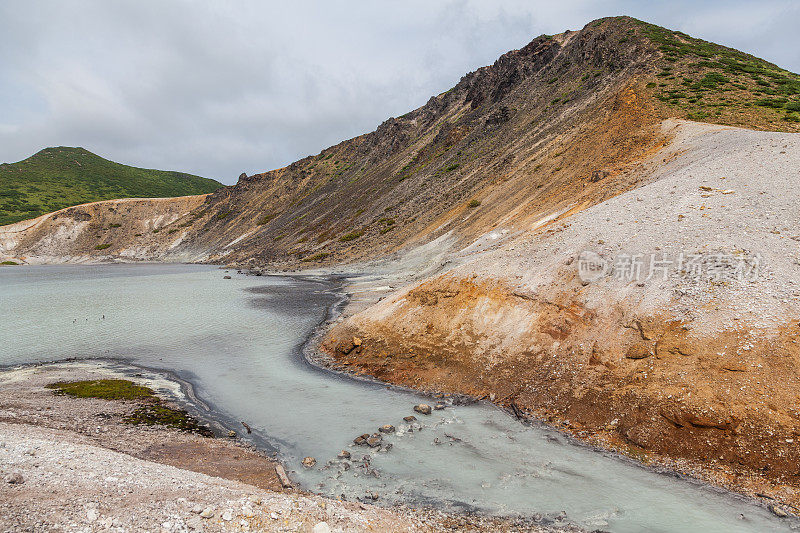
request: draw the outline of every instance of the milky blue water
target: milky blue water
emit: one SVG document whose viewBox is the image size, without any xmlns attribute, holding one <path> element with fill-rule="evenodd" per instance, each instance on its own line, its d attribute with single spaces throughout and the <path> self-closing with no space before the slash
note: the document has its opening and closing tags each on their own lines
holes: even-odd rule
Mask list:
<svg viewBox="0 0 800 533">
<path fill-rule="evenodd" d="M 368 501 L 376 493 L 378 505 L 398 502 L 510 515 L 541 516 L 544 523 L 574 523 L 590 529 L 624 532 L 657 531 L 711 531 L 730 532 L 791 530 L 798 524 L 776 518 L 765 509 L 726 492 L 654 472 L 619 458 L 572 443 L 553 430 L 524 426 L 500 410 L 484 404 L 450 407 L 427 416 L 417 415 L 422 426 L 413 431 L 402 420 L 416 403 L 431 401 L 408 392 L 362 382 L 314 368 L 304 361 L 300 348 L 339 298 L 328 283 L 276 277 L 249 277 L 230 272 L 231 281 L 216 267 L 176 265 L 110 265 L 98 266 L 0 267 L 0 366 L 76 358 L 105 358 L 172 372 L 193 384 L 198 395 L 211 407 L 211 416 L 243 434 L 239 421 L 246 421 L 255 431 L 250 437 L 259 445 L 276 449 L 294 478 L 306 488 L 328 495 Z M 382 451 L 351 445 L 353 437 L 389 423 L 400 430 L 384 439 L 391 449 Z M 307 455 L 318 459 L 315 468 L 305 470 L 299 462 Z M 342 448 L 351 451 L 354 460 L 346 463 L 335 458 Z M 363 455 L 369 455 L 369 467 L 364 467 Z"/>
</svg>

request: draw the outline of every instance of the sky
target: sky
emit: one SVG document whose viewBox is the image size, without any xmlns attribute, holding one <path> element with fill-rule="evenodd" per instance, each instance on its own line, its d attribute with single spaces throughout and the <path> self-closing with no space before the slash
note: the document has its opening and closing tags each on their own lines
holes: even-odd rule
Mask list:
<svg viewBox="0 0 800 533">
<path fill-rule="evenodd" d="M 386 118 L 401 115 L 456 84 L 465 73 L 493 62 L 501 53 L 522 47 L 538 35 L 579 29 L 596 18 L 624 14 L 745 51 L 800 73 L 800 1 L 660 1 L 386 0 L 257 1 L 111 0 L 2 0 L 0 7 L 0 162 L 19 161 L 48 146 L 81 146 L 108 159 L 137 166 L 189 172 L 232 184 L 242 172 L 249 174 L 279 168 L 343 140 L 375 129 Z"/>
</svg>

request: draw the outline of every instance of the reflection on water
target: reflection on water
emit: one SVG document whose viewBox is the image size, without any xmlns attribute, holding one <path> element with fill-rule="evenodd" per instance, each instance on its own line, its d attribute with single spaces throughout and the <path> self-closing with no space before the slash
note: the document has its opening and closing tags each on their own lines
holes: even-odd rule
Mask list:
<svg viewBox="0 0 800 533">
<path fill-rule="evenodd" d="M 716 490 L 656 473 L 576 444 L 550 430 L 524 426 L 489 405 L 451 406 L 427 416 L 417 414 L 418 424 L 403 423 L 414 404 L 424 400 L 414 394 L 321 371 L 306 364 L 299 349 L 338 297 L 323 283 L 285 278 L 237 276 L 225 281 L 219 269 L 203 266 L 163 265 L 106 265 L 0 268 L 0 304 L 4 323 L 0 331 L 0 365 L 70 358 L 112 358 L 152 368 L 168 369 L 195 384 L 196 393 L 212 406 L 215 416 L 235 424 L 245 420 L 253 429 L 252 439 L 279 450 L 294 478 L 311 490 L 355 500 L 378 498 L 377 503 L 405 502 L 505 514 L 542 515 L 544 522 L 575 522 L 588 528 L 615 531 L 788 531 L 791 523 L 777 519 L 766 510 Z M 375 432 L 381 424 L 395 424 L 397 432 L 386 435 L 380 448 L 357 447 L 351 444 L 356 435 Z M 305 470 L 299 462 L 307 455 L 318 459 L 315 468 Z M 352 452 L 349 462 L 335 458 L 342 448 Z"/>
</svg>

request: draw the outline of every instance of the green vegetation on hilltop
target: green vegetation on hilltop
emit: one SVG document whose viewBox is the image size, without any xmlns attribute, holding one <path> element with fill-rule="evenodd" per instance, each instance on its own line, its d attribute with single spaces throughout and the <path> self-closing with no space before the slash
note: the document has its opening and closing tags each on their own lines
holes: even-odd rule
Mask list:
<svg viewBox="0 0 800 533">
<path fill-rule="evenodd" d="M 213 180 L 179 172 L 154 170 L 132 167 L 106 160 L 82 148 L 56 147 L 45 149 L 25 160 L 15 163 L 0 164 L 0 225 L 27 219 L 70 206 L 97 201 L 133 197 L 172 197 L 210 193 L 223 185 Z"/>
<path fill-rule="evenodd" d="M 663 54 L 657 65 L 656 80 L 647 86 L 654 90 L 654 96 L 682 117 L 695 120 L 763 129 L 800 132 L 800 76 L 747 53 L 692 37 L 684 33 L 637 21 L 644 34 Z"/>
</svg>

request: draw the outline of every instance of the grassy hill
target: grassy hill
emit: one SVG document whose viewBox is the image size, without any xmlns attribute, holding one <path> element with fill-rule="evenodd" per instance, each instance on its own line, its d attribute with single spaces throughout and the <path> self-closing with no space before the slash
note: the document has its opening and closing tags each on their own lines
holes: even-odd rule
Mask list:
<svg viewBox="0 0 800 533">
<path fill-rule="evenodd" d="M 7 224 L 31 218 L 69 206 L 96 201 L 129 197 L 170 197 L 209 193 L 221 187 L 217 181 L 179 172 L 137 168 L 109 161 L 82 148 L 53 147 L 47 148 L 20 162 L 0 165 L 0 225 Z"/>
</svg>

